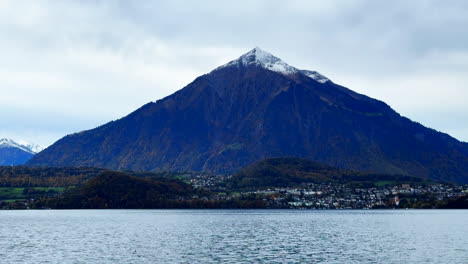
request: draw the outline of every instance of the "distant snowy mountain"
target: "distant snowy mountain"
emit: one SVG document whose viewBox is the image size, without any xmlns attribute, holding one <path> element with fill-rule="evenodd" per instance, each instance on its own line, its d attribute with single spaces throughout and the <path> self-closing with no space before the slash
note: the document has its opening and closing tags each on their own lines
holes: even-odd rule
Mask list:
<svg viewBox="0 0 468 264">
<path fill-rule="evenodd" d="M 14 141 L 10 139 L 2 138 L 4 139 L 0 139 L 0 165 L 4 166 L 5 165 L 9 166 L 12 165 L 19 165 L 23 164 L 29 160 L 33 156 L 37 153 L 44 149 L 38 145 L 24 142 L 20 143 Z"/>
<path fill-rule="evenodd" d="M 25 148 L 29 150 L 35 154 L 38 153 L 44 149 L 45 148 L 37 144 L 26 142 L 28 141 L 19 141 L 18 143 L 25 147 Z"/>
</svg>

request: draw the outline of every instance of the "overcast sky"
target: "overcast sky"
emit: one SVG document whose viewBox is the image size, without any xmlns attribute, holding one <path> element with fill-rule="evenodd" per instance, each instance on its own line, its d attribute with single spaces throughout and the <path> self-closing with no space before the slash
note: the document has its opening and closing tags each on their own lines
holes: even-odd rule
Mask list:
<svg viewBox="0 0 468 264">
<path fill-rule="evenodd" d="M 197 77 L 239 56 L 257 46 L 279 57 L 292 66 L 318 71 L 332 80 L 353 90 L 384 101 L 401 114 L 432 128 L 449 134 L 463 141 L 468 141 L 468 1 L 362 1 L 356 0 L 328 1 L 219 1 L 43 1 L 0 0 L 0 137 L 24 140 L 47 146 L 67 134 L 89 129 L 124 116 L 146 103 L 166 96 L 182 88 Z"/>
</svg>

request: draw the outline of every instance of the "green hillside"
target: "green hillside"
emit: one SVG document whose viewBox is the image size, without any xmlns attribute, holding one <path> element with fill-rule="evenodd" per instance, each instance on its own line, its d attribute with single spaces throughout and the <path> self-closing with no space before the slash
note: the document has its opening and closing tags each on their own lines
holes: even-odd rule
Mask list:
<svg viewBox="0 0 468 264">
<path fill-rule="evenodd" d="M 230 178 L 226 184 L 229 189 L 248 189 L 274 187 L 286 187 L 297 186 L 304 183 L 346 183 L 364 185 L 368 186 L 375 185 L 390 184 L 408 182 L 423 182 L 423 179 L 402 175 L 393 175 L 373 173 L 361 172 L 341 169 L 304 159 L 292 157 L 280 157 L 278 158 L 270 158 L 256 162 L 242 169 Z"/>
<path fill-rule="evenodd" d="M 74 208 L 79 209 L 94 208 L 98 208 L 102 209 L 109 208 L 115 209 L 120 208 L 162 208 L 169 207 L 172 200 L 184 199 L 193 195 L 194 191 L 191 186 L 179 180 L 164 178 L 156 178 L 150 179 L 140 178 L 117 172 L 108 171 L 88 180 L 80 187 L 69 190 L 62 196 L 57 198 L 53 198 L 43 201 L 44 205 L 54 208 Z"/>
</svg>

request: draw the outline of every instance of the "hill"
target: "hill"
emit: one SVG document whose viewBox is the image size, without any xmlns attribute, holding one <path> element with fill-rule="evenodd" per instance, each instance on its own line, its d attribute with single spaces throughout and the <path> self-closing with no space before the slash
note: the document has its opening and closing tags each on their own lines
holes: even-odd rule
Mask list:
<svg viewBox="0 0 468 264">
<path fill-rule="evenodd" d="M 179 180 L 163 178 L 155 179 L 148 179 L 140 178 L 116 172 L 105 172 L 86 181 L 82 186 L 68 191 L 62 197 L 52 198 L 41 202 L 53 208 L 64 208 L 85 209 L 94 208 L 98 209 L 139 208 L 160 208 L 171 207 L 170 205 L 188 196 L 192 195 L 194 191 L 190 185 L 186 184 Z"/>
<path fill-rule="evenodd" d="M 78 185 L 90 178 L 96 176 L 105 171 L 105 169 L 93 168 L 86 168 L 66 167 L 62 168 L 50 167 L 37 167 L 15 166 L 0 166 L 0 186 L 3 187 L 66 187 Z"/>
<path fill-rule="evenodd" d="M 189 171 L 206 171 L 214 173 L 229 174 L 255 161 L 269 157 L 294 156 L 325 163 L 341 168 L 390 174 L 411 175 L 424 178 L 468 183 L 468 144 L 401 116 L 385 103 L 354 92 L 313 71 L 301 70 L 290 66 L 273 55 L 256 48 L 233 61 L 197 78 L 183 89 L 157 102 L 151 102 L 125 117 L 90 130 L 66 136 L 32 158 L 26 165 L 33 166 L 61 166 L 100 167 L 119 170 L 151 171 L 156 170 Z"/>
<path fill-rule="evenodd" d="M 242 169 L 228 180 L 226 186 L 230 189 L 259 189 L 273 187 L 291 187 L 298 186 L 305 183 L 352 183 L 361 185 L 370 186 L 382 183 L 390 183 L 394 184 L 410 182 L 423 182 L 423 179 L 401 175 L 393 175 L 370 173 L 341 169 L 304 159 L 291 157 L 280 157 L 278 158 L 270 158 L 256 162 Z"/>
<path fill-rule="evenodd" d="M 195 189 L 190 185 L 176 179 L 163 178 L 159 177 L 143 178 L 128 175 L 123 173 L 108 171 L 90 179 L 80 186 L 69 189 L 62 195 L 50 198 L 46 198 L 40 199 L 31 205 L 34 208 L 75 209 L 146 209 L 181 208 L 215 208 L 219 209 L 238 208 L 265 208 L 266 204 L 264 201 L 249 196 L 245 197 L 242 196 L 231 199 L 209 199 L 209 193 L 204 190 Z"/>
<path fill-rule="evenodd" d="M 72 167 L 37 167 L 15 166 L 0 166 L 0 187 L 66 187 L 79 185 L 87 180 L 109 170 L 100 168 Z M 148 172 L 144 172 L 124 171 L 124 173 L 133 176 L 143 178 L 164 178 L 186 180 L 190 179 L 196 175 L 200 175 L 200 173 L 190 172 L 172 172 L 168 171 Z"/>
</svg>

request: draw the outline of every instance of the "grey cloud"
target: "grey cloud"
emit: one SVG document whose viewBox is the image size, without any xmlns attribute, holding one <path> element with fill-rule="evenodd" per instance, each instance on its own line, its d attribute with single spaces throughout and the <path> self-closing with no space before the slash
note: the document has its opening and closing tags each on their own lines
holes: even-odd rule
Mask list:
<svg viewBox="0 0 468 264">
<path fill-rule="evenodd" d="M 143 104 L 164 97 L 186 85 L 195 78 L 257 46 L 269 51 L 294 66 L 319 71 L 333 80 L 354 90 L 385 101 L 398 111 L 431 127 L 447 132 L 463 140 L 468 141 L 468 124 L 461 127 L 459 118 L 450 119 L 449 116 L 466 116 L 468 109 L 462 99 L 468 97 L 468 36 L 465 32 L 468 25 L 468 1 L 366 1 L 360 0 L 338 1 L 100 1 L 45 1 L 3 1 L 0 5 L 0 78 L 0 92 L 8 95 L 0 99 L 3 110 L 19 116 L 17 123 L 29 123 L 32 131 L 37 124 L 13 110 L 19 108 L 43 113 L 60 112 L 62 116 L 45 115 L 42 121 L 47 123 L 48 118 L 56 120 L 50 129 L 55 136 L 39 136 L 44 130 L 35 137 L 43 144 L 50 144 L 70 127 L 77 131 L 91 128 L 92 124 L 121 117 Z M 90 122 L 78 122 L 73 126 L 65 116 L 74 116 Z M 441 111 L 443 115 L 423 113 Z M 34 134 L 25 140 L 36 141 Z"/>
</svg>

